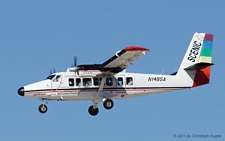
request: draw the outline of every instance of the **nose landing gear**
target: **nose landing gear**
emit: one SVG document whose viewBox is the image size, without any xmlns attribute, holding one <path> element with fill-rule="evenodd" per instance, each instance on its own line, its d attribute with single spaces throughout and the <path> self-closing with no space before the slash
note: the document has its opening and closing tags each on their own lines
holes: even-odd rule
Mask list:
<svg viewBox="0 0 225 141">
<path fill-rule="evenodd" d="M 47 106 L 45 104 L 41 104 L 38 109 L 40 113 L 46 113 L 47 111 Z"/>
<path fill-rule="evenodd" d="M 48 108 L 47 107 L 44 102 L 44 100 L 40 100 L 42 101 L 42 103 L 38 108 L 39 112 L 43 114 L 46 113 Z M 46 99 L 46 105 L 48 103 Z"/>
</svg>

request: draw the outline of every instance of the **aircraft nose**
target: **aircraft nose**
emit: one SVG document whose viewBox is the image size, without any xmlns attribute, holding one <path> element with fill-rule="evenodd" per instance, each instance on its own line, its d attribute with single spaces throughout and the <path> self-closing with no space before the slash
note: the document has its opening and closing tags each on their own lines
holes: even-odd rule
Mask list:
<svg viewBox="0 0 225 141">
<path fill-rule="evenodd" d="M 22 87 L 18 89 L 18 93 L 20 96 L 24 96 L 24 87 Z"/>
</svg>

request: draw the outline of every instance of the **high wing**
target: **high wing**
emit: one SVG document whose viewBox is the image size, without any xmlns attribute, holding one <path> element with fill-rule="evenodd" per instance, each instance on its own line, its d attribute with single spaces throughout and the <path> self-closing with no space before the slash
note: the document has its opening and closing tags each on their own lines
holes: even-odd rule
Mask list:
<svg viewBox="0 0 225 141">
<path fill-rule="evenodd" d="M 148 52 L 149 52 L 149 49 L 141 47 L 135 46 L 129 46 L 120 51 L 116 52 L 116 54 L 111 58 L 102 64 L 102 68 L 121 68 L 122 70 L 125 69 L 131 64 L 138 59 L 144 55 Z"/>
<path fill-rule="evenodd" d="M 149 52 L 149 49 L 137 46 L 129 46 L 120 51 L 116 52 L 116 54 L 112 57 L 106 61 L 102 64 L 99 66 L 100 70 L 105 70 L 101 75 L 103 76 L 102 79 L 98 92 L 95 96 L 97 98 L 103 99 L 104 98 L 111 98 L 115 96 L 111 93 L 101 93 L 104 87 L 105 82 L 106 78 L 108 75 L 112 75 L 118 73 L 124 69 L 125 69 L 131 64 L 138 59 L 144 55 Z"/>
<path fill-rule="evenodd" d="M 116 52 L 116 54 L 112 57 L 103 63 L 101 64 L 83 65 L 79 65 L 77 66 L 78 70 L 99 70 L 101 71 L 103 75 L 107 75 L 114 74 L 118 73 L 125 69 L 131 64 L 138 59 L 144 55 L 148 52 L 149 52 L 149 49 L 137 46 L 129 46 L 120 51 Z"/>
</svg>

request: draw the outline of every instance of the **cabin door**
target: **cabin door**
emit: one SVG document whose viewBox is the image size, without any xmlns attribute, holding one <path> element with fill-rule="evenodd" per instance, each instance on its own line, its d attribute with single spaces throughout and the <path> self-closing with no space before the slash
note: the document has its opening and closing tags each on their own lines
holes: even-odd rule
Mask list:
<svg viewBox="0 0 225 141">
<path fill-rule="evenodd" d="M 117 79 L 117 86 L 116 87 L 117 93 L 125 93 L 126 91 L 125 78 L 125 76 L 118 76 Z"/>
<path fill-rule="evenodd" d="M 52 90 L 56 90 L 60 87 L 62 80 L 62 76 L 60 75 L 56 75 L 55 78 L 52 79 L 52 85 L 51 83 Z"/>
</svg>

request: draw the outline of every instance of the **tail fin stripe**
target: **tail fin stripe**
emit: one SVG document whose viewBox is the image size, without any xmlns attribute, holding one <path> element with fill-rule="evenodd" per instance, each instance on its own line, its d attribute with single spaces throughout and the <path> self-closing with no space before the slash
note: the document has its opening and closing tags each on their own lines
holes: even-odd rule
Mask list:
<svg viewBox="0 0 225 141">
<path fill-rule="evenodd" d="M 209 57 L 201 56 L 199 60 L 199 63 L 203 62 L 210 63 L 212 62 L 212 57 Z"/>
<path fill-rule="evenodd" d="M 211 48 L 212 50 L 212 47 L 213 41 L 204 41 L 203 44 L 203 48 Z"/>
<path fill-rule="evenodd" d="M 204 41 L 213 41 L 213 34 L 205 34 Z"/>
<path fill-rule="evenodd" d="M 207 63 L 211 63 L 212 57 L 212 52 L 213 38 L 213 34 L 205 34 L 204 40 L 201 52 L 200 54 L 199 63 L 203 62 Z"/>
<path fill-rule="evenodd" d="M 212 49 L 210 48 L 204 48 L 203 46 L 200 56 L 202 56 L 211 57 L 212 53 Z"/>
</svg>

